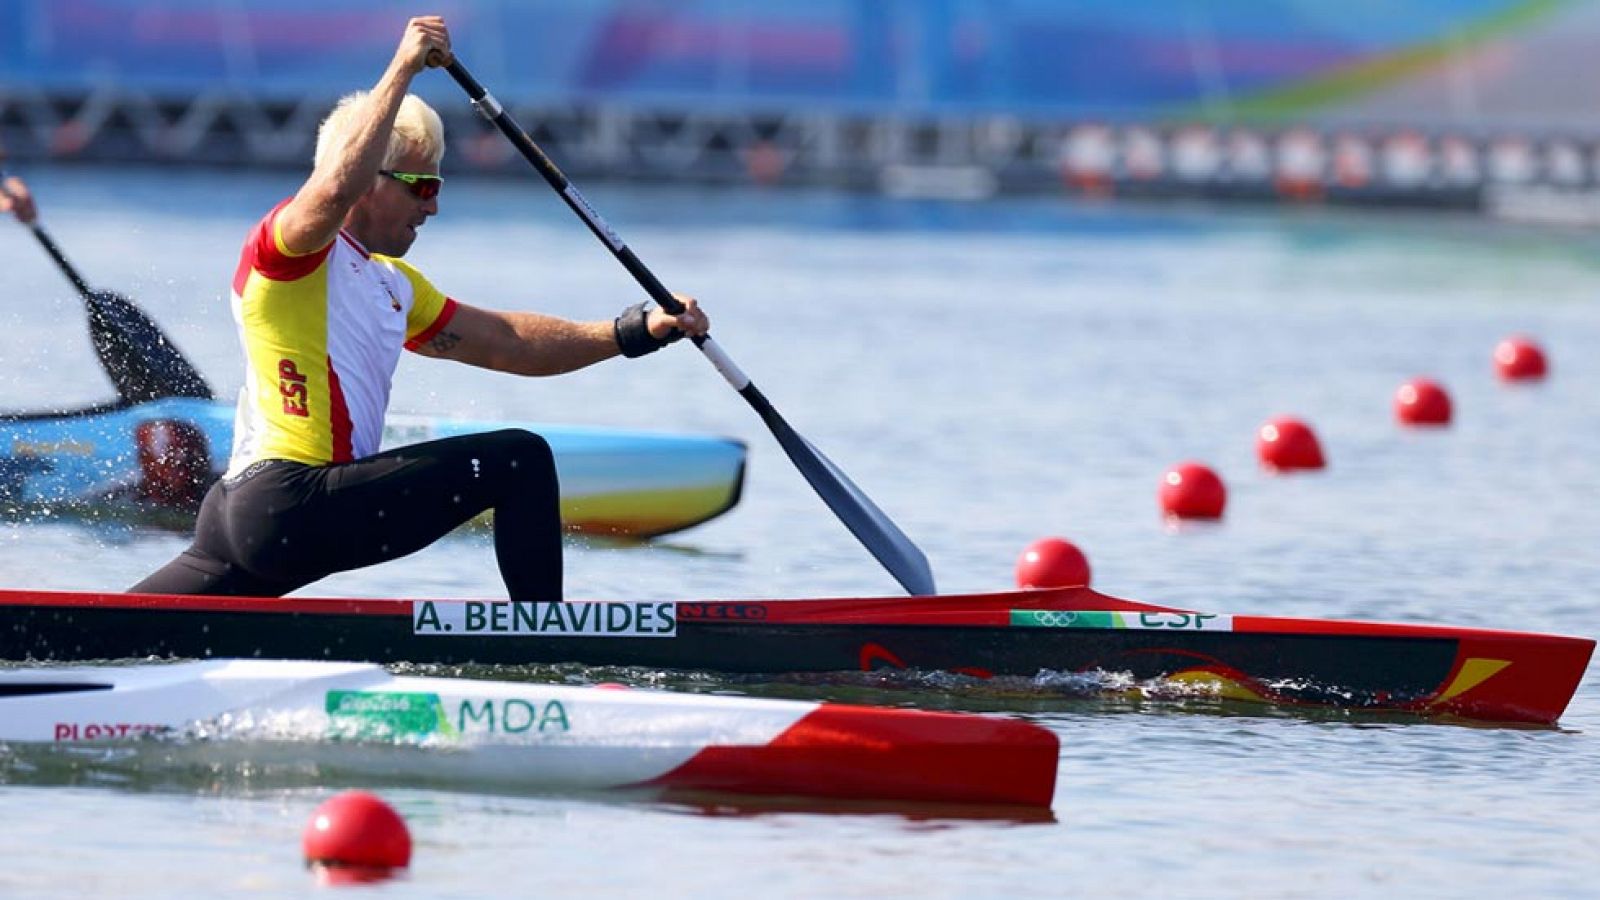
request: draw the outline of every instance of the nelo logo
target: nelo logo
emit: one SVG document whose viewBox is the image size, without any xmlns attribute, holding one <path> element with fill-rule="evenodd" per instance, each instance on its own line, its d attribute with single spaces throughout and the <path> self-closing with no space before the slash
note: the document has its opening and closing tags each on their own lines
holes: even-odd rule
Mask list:
<svg viewBox="0 0 1600 900">
<path fill-rule="evenodd" d="M 678 607 L 680 619 L 710 620 L 765 620 L 768 616 L 767 606 L 760 604 L 719 603 L 679 603 Z"/>
</svg>

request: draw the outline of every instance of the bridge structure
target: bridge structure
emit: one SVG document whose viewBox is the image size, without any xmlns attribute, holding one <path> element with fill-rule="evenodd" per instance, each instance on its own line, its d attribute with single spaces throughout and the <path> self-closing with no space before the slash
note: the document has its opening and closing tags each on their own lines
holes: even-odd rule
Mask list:
<svg viewBox="0 0 1600 900">
<path fill-rule="evenodd" d="M 1385 4 L 1333 9 L 1285 0 L 1225 7 L 1196 0 L 1073 4 L 1018 0 L 647 3 L 598 0 L 450 0 L 444 4 L 463 57 L 559 163 L 575 176 L 762 185 L 820 185 L 914 197 L 981 198 L 1009 192 L 1448 207 L 1559 221 L 1600 220 L 1600 101 L 1588 96 L 1600 63 L 1586 50 L 1600 35 L 1600 5 L 1537 0 L 1417 0 L 1398 11 Z M 310 157 L 317 124 L 341 92 L 369 84 L 392 51 L 400 24 L 391 10 L 364 0 L 16 0 L 0 9 L 0 139 L 18 160 L 304 167 Z M 442 77 L 417 88 L 442 112 L 451 138 L 450 169 L 494 174 L 524 165 Z"/>
</svg>

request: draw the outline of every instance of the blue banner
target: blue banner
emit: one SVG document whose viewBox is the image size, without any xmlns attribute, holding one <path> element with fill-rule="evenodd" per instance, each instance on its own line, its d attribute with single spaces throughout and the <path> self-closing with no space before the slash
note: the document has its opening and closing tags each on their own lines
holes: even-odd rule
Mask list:
<svg viewBox="0 0 1600 900">
<path fill-rule="evenodd" d="M 1473 63 L 1489 47 L 1511 55 L 1509 75 L 1474 63 L 1469 78 L 1537 82 L 1544 45 L 1600 37 L 1593 6 L 1549 0 L 1340 0 L 1268 0 L 1224 4 L 1205 0 L 719 0 L 433 0 L 430 10 L 446 16 L 464 60 L 506 100 L 549 103 L 601 101 L 746 111 L 803 106 L 833 111 L 940 113 L 1006 112 L 1027 115 L 1137 117 L 1276 108 L 1314 112 L 1418 82 L 1425 86 Z M 82 91 L 113 86 L 178 97 L 222 91 L 264 100 L 334 95 L 372 84 L 392 54 L 405 22 L 393 3 L 380 0 L 7 0 L 0 4 L 0 90 Z M 451 91 L 446 78 L 419 81 L 419 91 L 436 97 Z M 1561 79 L 1590 81 L 1589 72 L 1568 72 Z"/>
</svg>

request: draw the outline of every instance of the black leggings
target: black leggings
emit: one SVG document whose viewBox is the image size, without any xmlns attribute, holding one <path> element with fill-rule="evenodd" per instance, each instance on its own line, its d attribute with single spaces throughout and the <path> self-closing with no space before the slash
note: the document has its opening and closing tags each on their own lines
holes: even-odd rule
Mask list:
<svg viewBox="0 0 1600 900">
<path fill-rule="evenodd" d="M 280 460 L 267 461 L 212 486 L 201 505 L 193 544 L 171 562 L 130 589 L 134 592 L 278 597 L 332 573 L 371 565 L 418 551 L 485 510 L 494 509 L 494 543 L 500 570 L 512 600 L 557 602 L 562 599 L 562 539 L 558 482 L 552 453 L 544 438 L 522 430 L 511 429 L 420 443 L 346 463 L 315 466 Z"/>
</svg>

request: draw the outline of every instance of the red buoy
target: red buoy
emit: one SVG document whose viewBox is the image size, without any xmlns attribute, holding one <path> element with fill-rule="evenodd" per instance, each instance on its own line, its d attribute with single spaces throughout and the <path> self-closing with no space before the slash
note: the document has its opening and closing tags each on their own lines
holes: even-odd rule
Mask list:
<svg viewBox="0 0 1600 900">
<path fill-rule="evenodd" d="M 1024 550 L 1017 563 L 1015 575 L 1018 588 L 1044 588 L 1086 586 L 1090 583 L 1090 568 L 1086 557 L 1079 548 L 1067 540 L 1056 537 L 1046 537 L 1033 542 Z"/>
<path fill-rule="evenodd" d="M 1493 358 L 1497 374 L 1503 381 L 1522 381 L 1543 379 L 1547 373 L 1547 361 L 1541 348 L 1531 339 L 1521 336 L 1511 336 L 1499 342 L 1495 348 Z"/>
<path fill-rule="evenodd" d="M 411 838 L 403 818 L 384 800 L 366 791 L 350 790 L 332 797 L 317 808 L 303 833 L 303 851 L 307 863 L 328 871 L 343 873 L 337 880 L 372 880 L 386 876 L 395 869 L 408 867 L 411 855 Z"/>
<path fill-rule="evenodd" d="M 1276 471 L 1308 470 L 1325 468 L 1325 460 L 1319 441 L 1309 426 L 1299 419 L 1285 416 L 1275 418 L 1260 427 L 1257 438 L 1257 455 L 1264 467 Z"/>
<path fill-rule="evenodd" d="M 1395 415 L 1401 423 L 1407 425 L 1441 426 L 1450 424 L 1452 414 L 1452 404 L 1449 396 L 1442 387 L 1430 379 L 1416 378 L 1405 383 L 1397 390 L 1394 401 Z"/>
<path fill-rule="evenodd" d="M 1226 491 L 1221 479 L 1212 469 L 1198 462 L 1185 462 L 1169 469 L 1163 477 L 1158 496 L 1162 510 L 1169 517 L 1193 519 L 1221 519 L 1226 501 Z"/>
</svg>

